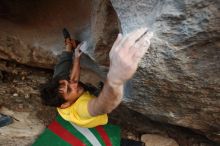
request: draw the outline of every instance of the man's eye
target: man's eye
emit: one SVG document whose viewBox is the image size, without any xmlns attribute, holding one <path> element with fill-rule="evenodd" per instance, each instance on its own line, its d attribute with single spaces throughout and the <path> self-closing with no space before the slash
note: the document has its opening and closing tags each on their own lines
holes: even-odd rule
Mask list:
<svg viewBox="0 0 220 146">
<path fill-rule="evenodd" d="M 62 88 L 64 87 L 64 84 L 61 84 L 59 85 L 61 89 Z"/>
<path fill-rule="evenodd" d="M 71 92 L 71 89 L 68 85 L 67 89 L 67 93 Z"/>
</svg>

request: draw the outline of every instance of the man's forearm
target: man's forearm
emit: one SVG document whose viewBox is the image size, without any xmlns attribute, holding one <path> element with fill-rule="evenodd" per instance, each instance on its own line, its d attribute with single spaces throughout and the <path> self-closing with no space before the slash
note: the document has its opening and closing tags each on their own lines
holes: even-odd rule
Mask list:
<svg viewBox="0 0 220 146">
<path fill-rule="evenodd" d="M 99 94 L 98 98 L 94 98 L 90 101 L 88 106 L 89 112 L 92 116 L 94 116 L 109 113 L 117 107 L 120 103 L 122 99 L 123 93 L 123 84 L 119 85 L 112 84 L 108 79 L 105 83 L 103 88 L 100 94 Z"/>
</svg>

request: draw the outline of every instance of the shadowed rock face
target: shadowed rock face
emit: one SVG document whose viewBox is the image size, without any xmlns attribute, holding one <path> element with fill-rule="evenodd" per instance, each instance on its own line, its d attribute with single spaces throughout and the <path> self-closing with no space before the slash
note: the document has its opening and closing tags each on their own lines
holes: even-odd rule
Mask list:
<svg viewBox="0 0 220 146">
<path fill-rule="evenodd" d="M 119 32 L 120 26 L 117 15 L 112 6 L 110 1 L 106 0 L 102 1 L 96 0 L 93 1 L 92 17 L 91 22 L 92 42 L 93 42 L 92 46 L 94 54 L 94 57 L 98 63 L 104 65 L 108 66 L 109 64 L 109 52 Z"/>
<path fill-rule="evenodd" d="M 85 40 L 89 41 L 90 46 L 86 53 L 94 59 L 100 64 L 108 65 L 108 53 L 119 30 L 125 34 L 140 27 L 147 27 L 154 33 L 149 53 L 145 55 L 140 64 L 138 71 L 133 78 L 127 85 L 126 92 L 123 102 L 130 108 L 154 120 L 190 128 L 200 133 L 204 134 L 211 139 L 220 142 L 220 71 L 220 2 L 217 0 L 185 0 L 181 1 L 173 0 L 157 0 L 153 1 L 149 0 L 119 0 L 103 1 L 95 0 L 91 3 L 88 1 L 72 1 L 68 0 L 62 1 L 54 0 L 56 1 L 12 1 L 0 0 L 0 58 L 7 60 L 14 60 L 20 63 L 38 67 L 48 68 L 52 68 L 56 60 L 56 55 L 62 51 L 63 39 L 61 33 L 61 29 L 65 26 L 69 28 L 74 37 L 80 40 Z M 86 57 L 83 67 L 97 74 L 103 74 L 97 68 L 96 64 Z"/>
<path fill-rule="evenodd" d="M 55 56 L 61 52 L 63 48 L 63 44 L 64 40 L 62 34 L 62 30 L 65 26 L 77 40 L 88 40 L 90 35 L 89 30 L 90 21 L 91 5 L 90 1 L 84 1 L 86 0 L 79 1 L 63 0 L 35 0 L 31 1 L 25 0 L 20 1 L 14 0 L 10 1 L 4 0 L 0 0 L 0 54 L 1 58 L 15 60 L 20 63 L 36 66 L 48 68 L 52 68 L 55 61 Z"/>
</svg>

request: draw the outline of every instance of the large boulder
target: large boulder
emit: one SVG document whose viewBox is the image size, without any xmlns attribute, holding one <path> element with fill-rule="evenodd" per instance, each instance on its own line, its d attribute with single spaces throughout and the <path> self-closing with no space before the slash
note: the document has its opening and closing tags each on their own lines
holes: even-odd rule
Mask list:
<svg viewBox="0 0 220 146">
<path fill-rule="evenodd" d="M 216 0 L 185 0 L 181 1 L 171 0 L 158 0 L 154 1 L 150 0 L 111 0 L 112 4 L 116 11 L 121 23 L 122 32 L 125 34 L 140 27 L 148 27 L 150 31 L 154 33 L 151 46 L 149 52 L 151 53 L 145 55 L 140 64 L 138 71 L 129 83 L 129 88 L 123 102 L 129 107 L 149 117 L 154 120 L 165 122 L 190 128 L 196 131 L 205 133 L 207 136 L 220 142 L 220 65 L 220 1 Z"/>
<path fill-rule="evenodd" d="M 99 50 L 98 54 L 105 54 L 102 56 L 96 54 L 96 60 L 102 60 L 102 64 L 107 64 L 103 58 L 109 50 L 112 44 L 110 43 L 104 47 L 97 45 L 98 40 L 101 42 L 107 42 L 109 38 L 107 34 L 115 33 L 119 29 L 125 35 L 134 30 L 140 27 L 148 27 L 150 31 L 154 33 L 151 46 L 149 50 L 150 53 L 145 55 L 140 64 L 138 70 L 133 79 L 128 82 L 125 89 L 125 96 L 123 101 L 129 108 L 139 112 L 148 117 L 154 120 L 190 128 L 199 133 L 202 133 L 211 139 L 220 142 L 220 138 L 219 134 L 220 128 L 220 97 L 219 93 L 220 89 L 220 50 L 220 15 L 219 10 L 220 6 L 220 2 L 216 0 L 212 1 L 191 1 L 187 0 L 181 1 L 168 0 L 164 1 L 138 0 L 111 0 L 112 4 L 110 5 L 107 0 L 103 1 L 94 0 L 96 6 L 94 17 L 99 19 L 92 20 L 92 28 L 101 28 L 103 31 L 98 30 L 92 35 L 94 42 L 93 50 Z M 102 13 L 104 9 L 108 11 L 112 11 L 113 6 L 117 14 L 114 19 L 108 17 L 103 20 L 103 15 L 108 14 L 114 14 L 114 12 L 109 12 Z M 107 23 L 107 20 L 113 20 L 116 22 Z M 121 24 L 117 29 L 116 24 Z M 99 23 L 101 18 L 103 23 Z M 115 39 L 115 34 L 111 37 Z"/>
</svg>

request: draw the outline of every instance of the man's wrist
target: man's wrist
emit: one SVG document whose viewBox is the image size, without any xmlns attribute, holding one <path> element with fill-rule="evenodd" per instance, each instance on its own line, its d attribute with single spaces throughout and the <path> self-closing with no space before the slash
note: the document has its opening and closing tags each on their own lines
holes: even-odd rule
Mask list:
<svg viewBox="0 0 220 146">
<path fill-rule="evenodd" d="M 80 59 L 80 57 L 76 57 L 74 58 L 74 62 L 75 62 L 79 63 Z"/>
<path fill-rule="evenodd" d="M 112 87 L 119 87 L 123 85 L 123 82 L 118 79 L 115 78 L 111 76 L 112 75 L 108 73 L 107 76 L 107 80 L 108 84 Z"/>
</svg>

